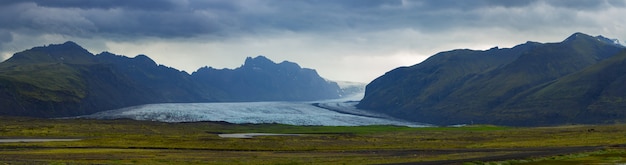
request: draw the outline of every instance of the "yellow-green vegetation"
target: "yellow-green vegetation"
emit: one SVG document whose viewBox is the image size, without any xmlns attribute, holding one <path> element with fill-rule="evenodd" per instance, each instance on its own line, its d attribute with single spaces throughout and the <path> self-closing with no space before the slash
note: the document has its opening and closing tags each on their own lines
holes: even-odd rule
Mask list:
<svg viewBox="0 0 626 165">
<path fill-rule="evenodd" d="M 520 165 L 542 165 L 546 164 L 555 165 L 561 165 L 584 164 L 622 164 L 626 163 L 626 150 L 622 149 L 605 149 L 596 151 L 562 155 L 544 157 L 524 159 L 508 160 L 504 161 L 484 162 L 477 161 L 475 162 L 467 162 L 463 164 L 470 165 L 474 165 L 478 164 L 483 165 L 513 165 L 511 164 Z"/>
<path fill-rule="evenodd" d="M 422 162 L 461 163 L 459 162 L 480 163 L 488 161 L 502 161 L 497 163 L 502 164 L 554 162 L 588 162 L 609 163 L 622 162 L 626 152 L 620 144 L 626 143 L 626 125 L 577 125 L 554 127 L 522 128 L 483 125 L 459 127 L 436 127 L 416 128 L 392 126 L 331 127 L 321 126 L 296 126 L 272 124 L 256 125 L 252 124 L 240 125 L 211 122 L 185 123 L 167 123 L 143 121 L 121 120 L 51 119 L 43 119 L 0 117 L 0 138 L 78 138 L 84 140 L 64 142 L 0 143 L 0 164 L 181 164 L 372 164 Z M 219 133 L 251 133 L 253 132 L 301 134 L 303 136 L 263 136 L 250 139 L 220 138 Z"/>
<path fill-rule="evenodd" d="M 82 48 L 77 51 L 68 49 L 66 50 L 52 50 L 48 52 L 44 51 L 42 47 L 38 47 L 30 50 L 17 53 L 10 59 L 0 64 L 0 80 L 4 79 L 9 80 L 15 83 L 20 83 L 18 92 L 23 95 L 43 101 L 53 101 L 57 102 L 68 101 L 79 101 L 87 95 L 85 82 L 81 77 L 79 69 L 81 65 L 93 63 L 88 55 L 81 55 L 88 52 Z"/>
<path fill-rule="evenodd" d="M 32 85 L 33 87 L 22 86 L 18 92 L 24 95 L 44 101 L 54 101 L 58 102 L 65 101 L 79 101 L 87 95 L 85 83 L 83 79 L 79 78 L 79 71 L 61 63 L 46 63 L 44 64 L 40 64 L 13 66 L 3 69 L 0 73 L 0 79 L 5 79 L 10 80 L 24 84 Z"/>
<path fill-rule="evenodd" d="M 376 111 L 400 118 L 427 123 L 442 125 L 461 123 L 478 123 L 517 126 L 535 126 L 560 125 L 572 123 L 585 124 L 603 124 L 624 122 L 626 102 L 619 100 L 626 100 L 626 88 L 622 88 L 626 81 L 625 71 L 626 55 L 624 47 L 604 42 L 601 37 L 595 37 L 580 33 L 575 33 L 562 42 L 554 43 L 540 43 L 528 42 L 509 49 L 492 49 L 484 51 L 459 49 L 439 53 L 416 65 L 397 68 L 369 83 L 365 97 L 357 104 L 358 108 Z"/>
</svg>

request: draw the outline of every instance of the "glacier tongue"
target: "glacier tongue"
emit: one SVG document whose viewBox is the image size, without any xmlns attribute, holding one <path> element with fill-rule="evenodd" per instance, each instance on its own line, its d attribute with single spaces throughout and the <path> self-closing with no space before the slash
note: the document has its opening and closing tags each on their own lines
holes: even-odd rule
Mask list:
<svg viewBox="0 0 626 165">
<path fill-rule="evenodd" d="M 363 115 L 355 114 L 363 111 L 354 108 L 353 104 L 339 102 L 330 104 L 325 103 L 326 107 L 335 105 L 344 110 L 348 109 L 352 113 L 342 113 L 314 106 L 309 102 L 242 102 L 240 103 L 180 103 L 150 104 L 119 109 L 101 112 L 94 114 L 80 117 L 85 118 L 108 119 L 128 118 L 138 120 L 146 120 L 166 122 L 186 122 L 209 121 L 223 121 L 231 123 L 274 123 L 294 125 L 313 125 L 336 126 L 384 125 L 397 125 L 417 127 L 428 126 L 423 124 L 404 121 L 383 116 L 377 117 L 371 114 Z"/>
</svg>

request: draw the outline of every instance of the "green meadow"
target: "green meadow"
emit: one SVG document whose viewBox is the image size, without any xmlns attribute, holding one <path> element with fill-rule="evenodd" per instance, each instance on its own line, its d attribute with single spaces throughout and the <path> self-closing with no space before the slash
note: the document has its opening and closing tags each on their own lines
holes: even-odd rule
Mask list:
<svg viewBox="0 0 626 165">
<path fill-rule="evenodd" d="M 348 127 L 314 126 L 297 126 L 274 124 L 232 124 L 216 122 L 176 123 L 124 120 L 50 119 L 0 117 L 0 139 L 60 138 L 83 139 L 79 141 L 53 142 L 30 142 L 0 143 L 0 164 L 388 164 L 401 163 L 424 164 L 609 164 L 626 163 L 626 125 L 572 125 L 549 127 L 506 127 L 487 125 L 475 125 L 459 127 L 432 127 L 416 128 L 397 126 L 370 126 Z M 223 133 L 267 133 L 300 134 L 300 136 L 260 136 L 253 138 L 222 138 L 217 135 Z"/>
</svg>

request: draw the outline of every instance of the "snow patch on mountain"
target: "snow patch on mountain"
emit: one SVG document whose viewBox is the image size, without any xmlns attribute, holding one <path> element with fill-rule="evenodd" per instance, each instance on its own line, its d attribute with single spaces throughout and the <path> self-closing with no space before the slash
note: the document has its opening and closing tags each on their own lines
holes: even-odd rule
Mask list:
<svg viewBox="0 0 626 165">
<path fill-rule="evenodd" d="M 597 41 L 601 41 L 609 44 L 619 45 L 618 46 L 624 47 L 626 46 L 622 45 L 618 39 L 612 39 L 605 37 L 601 35 L 595 37 L 599 40 Z"/>
</svg>

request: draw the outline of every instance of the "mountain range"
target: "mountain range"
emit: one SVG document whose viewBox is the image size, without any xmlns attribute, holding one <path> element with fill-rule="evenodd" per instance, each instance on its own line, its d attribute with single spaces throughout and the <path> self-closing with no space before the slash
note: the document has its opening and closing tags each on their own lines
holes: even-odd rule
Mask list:
<svg viewBox="0 0 626 165">
<path fill-rule="evenodd" d="M 562 42 L 550 43 L 527 42 L 511 48 L 493 48 L 485 51 L 461 49 L 437 53 L 421 63 L 407 67 L 399 67 L 384 74 L 367 85 L 364 99 L 357 105 L 359 108 L 387 114 L 409 120 L 442 125 L 457 124 L 489 124 L 523 126 L 600 123 L 626 122 L 626 48 L 617 41 L 600 36 L 595 37 L 581 33 L 574 33 Z"/>
<path fill-rule="evenodd" d="M 600 36 L 592 36 L 581 33 L 575 33 L 560 42 L 552 43 L 527 42 L 510 48 L 494 48 L 487 50 L 459 49 L 437 53 L 421 63 L 412 66 L 396 68 L 375 79 L 366 86 L 364 98 L 357 104 L 358 108 L 385 114 L 411 121 L 441 125 L 464 124 L 489 124 L 519 126 L 533 126 L 575 124 L 598 124 L 626 122 L 626 48 L 616 40 Z M 95 55 L 73 42 L 38 47 L 16 53 L 0 64 L 0 115 L 44 117 L 76 116 L 136 105 L 156 103 L 277 101 L 306 101 L 338 98 L 363 91 L 361 84 L 342 83 L 343 89 L 335 82 L 323 79 L 315 70 L 300 67 L 297 63 L 286 61 L 276 63 L 264 56 L 248 57 L 240 67 L 232 69 L 218 69 L 204 66 L 191 74 L 159 64 L 143 54 L 132 58 L 107 52 Z"/>
<path fill-rule="evenodd" d="M 210 67 L 203 67 L 199 69 L 191 74 L 192 80 L 208 86 L 223 90 L 221 97 L 223 101 L 274 101 L 278 100 L 285 101 L 296 101 L 319 100 L 333 98 L 337 98 L 341 93 L 337 83 L 328 81 L 321 78 L 315 70 L 306 68 L 302 68 L 296 63 L 285 61 L 277 64 L 263 56 L 259 56 L 254 58 L 250 57 L 246 58 L 244 65 L 235 69 L 217 69 Z"/>
<path fill-rule="evenodd" d="M 263 56 L 247 58 L 244 65 L 235 69 L 215 69 L 208 67 L 201 68 L 192 74 L 159 64 L 143 54 L 132 58 L 105 52 L 95 55 L 73 42 L 69 41 L 64 43 L 32 48 L 15 54 L 0 64 L 0 115 L 48 117 L 76 116 L 136 105 L 155 103 L 217 102 L 232 101 L 301 101 L 339 98 L 344 93 L 336 83 L 321 78 L 315 70 L 304 68 L 295 63 L 286 61 L 277 64 Z"/>
</svg>

